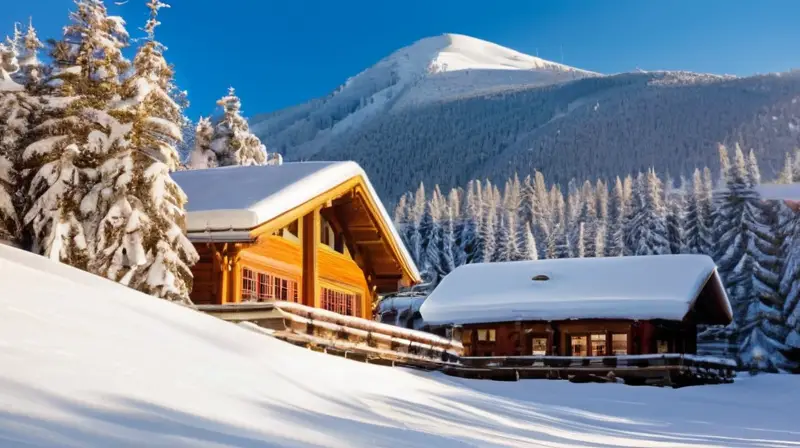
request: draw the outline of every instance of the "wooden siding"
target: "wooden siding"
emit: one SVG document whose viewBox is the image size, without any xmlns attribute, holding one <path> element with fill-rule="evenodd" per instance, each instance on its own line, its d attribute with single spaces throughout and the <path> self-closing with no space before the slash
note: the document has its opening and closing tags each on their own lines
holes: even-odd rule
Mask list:
<svg viewBox="0 0 800 448">
<path fill-rule="evenodd" d="M 302 246 L 300 242 L 290 240 L 274 235 L 268 235 L 259 239 L 258 243 L 245 248 L 240 253 L 239 269 L 246 267 L 258 272 L 270 272 L 281 277 L 297 281 L 300 286 L 303 280 L 302 269 Z M 335 251 L 329 247 L 319 244 L 317 248 L 317 265 L 319 279 L 318 286 L 359 294 L 362 301 L 360 305 L 361 313 L 360 317 L 371 318 L 371 297 L 365 274 L 354 261 L 348 256 Z M 210 301 L 206 298 L 201 304 L 221 304 L 218 300 Z M 301 293 L 300 303 L 306 303 Z M 232 297 L 228 300 L 235 303 L 237 298 Z"/>
<path fill-rule="evenodd" d="M 219 269 L 215 260 L 214 251 L 210 245 L 203 244 L 199 244 L 195 247 L 200 257 L 198 262 L 192 268 L 193 278 L 193 287 L 190 296 L 193 303 L 198 304 L 215 304 L 219 303 L 218 293 Z"/>
<path fill-rule="evenodd" d="M 697 349 L 696 340 L 696 327 L 693 323 L 664 321 L 642 321 L 586 319 L 580 320 L 545 322 L 538 321 L 493 323 L 465 325 L 462 331 L 462 340 L 467 356 L 528 356 L 532 354 L 532 339 L 538 337 L 547 339 L 547 355 L 560 356 L 571 356 L 570 336 L 587 336 L 587 344 L 591 344 L 588 335 L 601 333 L 606 335 L 606 350 L 612 350 L 612 334 L 627 334 L 627 354 L 653 354 L 658 353 L 657 341 L 663 341 L 667 346 L 668 352 L 673 353 L 695 354 Z M 478 341 L 478 330 L 495 330 L 495 341 Z"/>
</svg>

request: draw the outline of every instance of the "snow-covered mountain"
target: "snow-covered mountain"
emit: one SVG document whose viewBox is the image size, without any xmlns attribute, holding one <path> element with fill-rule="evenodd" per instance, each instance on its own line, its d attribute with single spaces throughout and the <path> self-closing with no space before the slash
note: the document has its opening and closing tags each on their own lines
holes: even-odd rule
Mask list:
<svg viewBox="0 0 800 448">
<path fill-rule="evenodd" d="M 730 76 L 662 71 L 603 75 L 550 62 L 471 37 L 449 34 L 421 40 L 396 52 L 352 78 L 329 96 L 251 119 L 252 129 L 272 151 L 281 152 L 287 160 L 355 160 L 364 167 L 384 200 L 390 203 L 422 181 L 448 188 L 461 185 L 474 178 L 505 178 L 517 171 L 523 177 L 538 168 L 552 182 L 623 175 L 652 167 L 675 176 L 689 175 L 695 167 L 717 166 L 717 143 L 737 140 L 756 151 L 767 179 L 781 166 L 785 152 L 800 146 L 800 72 L 739 78 Z"/>
<path fill-rule="evenodd" d="M 531 56 L 482 40 L 458 34 L 446 34 L 420 40 L 409 46 L 398 50 L 350 79 L 328 96 L 272 114 L 256 116 L 251 121 L 252 131 L 261 136 L 267 136 L 272 148 L 286 152 L 296 159 L 312 157 L 336 136 L 352 130 L 389 111 L 450 99 L 522 86 L 540 86 L 592 76 L 597 74 Z"/>
</svg>

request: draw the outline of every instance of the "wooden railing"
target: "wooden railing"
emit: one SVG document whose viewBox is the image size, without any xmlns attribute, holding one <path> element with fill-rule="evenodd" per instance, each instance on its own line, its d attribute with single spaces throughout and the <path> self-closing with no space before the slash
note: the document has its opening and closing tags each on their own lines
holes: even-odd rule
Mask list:
<svg viewBox="0 0 800 448">
<path fill-rule="evenodd" d="M 485 357 L 463 357 L 463 345 L 459 342 L 421 331 L 412 330 L 314 308 L 290 302 L 271 301 L 267 302 L 195 306 L 198 310 L 241 325 L 249 330 L 269 335 L 287 342 L 335 355 L 371 363 L 439 370 L 450 375 L 467 378 L 517 381 L 528 378 L 567 379 L 571 381 L 619 381 L 634 385 L 643 384 L 680 386 L 686 385 L 732 382 L 736 365 L 733 361 L 716 357 L 676 354 L 629 355 L 594 357 L 546 356 Z"/>
<path fill-rule="evenodd" d="M 197 305 L 198 310 L 231 322 L 255 324 L 246 326 L 255 331 L 266 332 L 275 337 L 295 344 L 326 352 L 369 362 L 403 365 L 434 369 L 457 364 L 464 350 L 461 343 L 432 334 L 403 328 L 314 308 L 290 302 L 269 301 L 265 302 L 218 305 Z"/>
</svg>

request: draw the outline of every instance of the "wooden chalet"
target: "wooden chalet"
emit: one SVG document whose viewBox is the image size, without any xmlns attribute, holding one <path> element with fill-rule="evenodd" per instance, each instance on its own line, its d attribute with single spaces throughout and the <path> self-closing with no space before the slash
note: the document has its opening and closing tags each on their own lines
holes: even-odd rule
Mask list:
<svg viewBox="0 0 800 448">
<path fill-rule="evenodd" d="M 172 176 L 188 196 L 187 231 L 201 258 L 193 268 L 194 282 L 191 298 L 196 305 L 205 306 L 261 302 L 286 301 L 356 317 L 371 318 L 373 301 L 378 294 L 394 292 L 400 287 L 419 283 L 421 276 L 363 170 L 354 162 L 305 162 L 269 166 L 229 167 L 177 172 Z"/>
<path fill-rule="evenodd" d="M 732 321 L 732 313 L 727 296 L 712 260 L 705 255 L 667 255 L 663 256 L 568 259 L 464 265 L 446 276 L 419 309 L 425 322 L 435 330 L 446 329 L 463 342 L 465 356 L 493 357 L 506 356 L 555 356 L 592 357 L 655 354 L 695 354 L 697 349 L 696 337 L 698 325 L 725 325 Z"/>
</svg>

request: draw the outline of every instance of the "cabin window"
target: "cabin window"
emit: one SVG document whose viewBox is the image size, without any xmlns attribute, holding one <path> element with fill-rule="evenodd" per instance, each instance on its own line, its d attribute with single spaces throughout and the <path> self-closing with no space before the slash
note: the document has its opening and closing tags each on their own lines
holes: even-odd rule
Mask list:
<svg viewBox="0 0 800 448">
<path fill-rule="evenodd" d="M 268 300 L 278 300 L 298 302 L 298 285 L 297 281 L 276 276 L 272 274 L 261 272 L 256 272 L 247 268 L 243 268 L 242 273 L 242 299 L 248 299 L 261 301 Z"/>
<path fill-rule="evenodd" d="M 608 354 L 606 344 L 606 334 L 591 334 L 590 338 L 591 342 L 591 350 L 593 356 L 605 356 Z"/>
<path fill-rule="evenodd" d="M 472 332 L 471 330 L 467 330 L 462 333 L 462 343 L 465 347 L 471 344 L 472 342 Z"/>
<path fill-rule="evenodd" d="M 480 329 L 477 331 L 478 335 L 478 341 L 487 342 L 496 342 L 496 329 Z"/>
<path fill-rule="evenodd" d="M 657 340 L 657 353 L 668 353 L 669 351 L 669 346 L 668 341 L 664 340 Z"/>
<path fill-rule="evenodd" d="M 332 228 L 329 222 L 323 217 L 320 221 L 321 230 L 320 235 L 320 242 L 325 245 L 333 249 L 335 248 L 335 233 Z"/>
<path fill-rule="evenodd" d="M 573 356 L 588 356 L 588 351 L 587 336 L 571 336 L 571 350 Z"/>
<path fill-rule="evenodd" d="M 612 355 L 626 355 L 627 351 L 628 335 L 625 333 L 613 333 L 612 336 Z"/>
<path fill-rule="evenodd" d="M 251 269 L 244 268 L 242 272 L 242 299 L 257 299 L 257 287 L 255 279 L 255 274 Z"/>
<path fill-rule="evenodd" d="M 547 338 L 537 337 L 532 338 L 532 344 L 531 355 L 547 355 Z"/>
<path fill-rule="evenodd" d="M 321 290 L 321 307 L 326 310 L 335 312 L 340 314 L 352 316 L 361 316 L 361 295 L 353 293 L 336 290 L 322 287 Z"/>
</svg>

